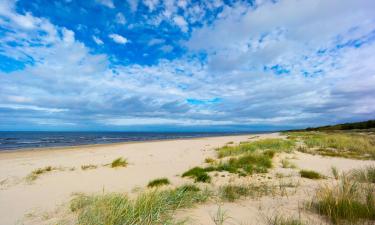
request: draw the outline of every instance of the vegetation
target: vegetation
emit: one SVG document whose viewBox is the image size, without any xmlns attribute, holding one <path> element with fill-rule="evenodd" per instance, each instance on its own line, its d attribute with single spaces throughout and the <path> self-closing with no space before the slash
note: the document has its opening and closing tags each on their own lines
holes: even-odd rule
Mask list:
<svg viewBox="0 0 375 225">
<path fill-rule="evenodd" d="M 221 208 L 221 206 L 219 206 L 217 210 L 215 215 L 211 216 L 211 218 L 215 224 L 216 225 L 223 225 L 226 220 L 229 219 L 229 216 L 228 216 L 226 211 Z"/>
<path fill-rule="evenodd" d="M 95 169 L 97 168 L 97 165 L 89 164 L 87 165 L 82 165 L 81 168 L 82 170 Z"/>
<path fill-rule="evenodd" d="M 27 174 L 26 180 L 30 182 L 36 180 L 40 175 L 51 171 L 55 169 L 56 168 L 54 168 L 50 166 L 47 166 L 43 168 L 39 168 L 35 170 L 33 170 L 28 176 Z"/>
<path fill-rule="evenodd" d="M 118 158 L 112 161 L 112 163 L 110 164 L 112 168 L 119 167 L 126 167 L 128 164 L 127 160 L 121 157 Z"/>
<path fill-rule="evenodd" d="M 133 199 L 128 198 L 126 195 L 113 193 L 101 195 L 92 195 L 90 196 L 81 194 L 72 199 L 71 204 L 71 211 L 78 213 L 78 224 L 91 225 L 106 225 L 129 224 L 145 225 L 152 224 L 173 224 L 172 214 L 178 209 L 191 207 L 198 203 L 206 201 L 209 198 L 210 194 L 207 190 L 202 191 L 195 186 L 188 185 L 168 190 L 154 190 L 141 193 L 137 198 Z"/>
<path fill-rule="evenodd" d="M 215 161 L 215 159 L 209 157 L 205 159 L 205 163 L 214 163 Z"/>
<path fill-rule="evenodd" d="M 292 132 L 288 133 L 289 139 L 295 140 L 296 139 L 303 141 L 305 147 L 296 148 L 300 151 L 308 153 L 324 155 L 325 156 L 330 156 L 350 158 L 363 159 L 375 159 L 375 137 L 370 135 L 363 134 L 357 133 L 346 133 L 332 132 L 328 133 L 318 132 Z"/>
<path fill-rule="evenodd" d="M 318 127 L 312 128 L 308 128 L 304 130 L 308 131 L 319 131 L 338 130 L 344 130 L 363 129 L 368 129 L 375 128 L 375 120 L 367 120 L 369 121 L 351 123 L 347 123 L 334 125 Z"/>
<path fill-rule="evenodd" d="M 287 159 L 283 159 L 281 162 L 282 166 L 282 168 L 296 168 L 296 165 L 292 163 L 288 160 Z"/>
<path fill-rule="evenodd" d="M 161 178 L 153 180 L 148 183 L 147 187 L 156 187 L 164 185 L 166 185 L 170 184 L 170 181 L 166 178 Z"/>
<path fill-rule="evenodd" d="M 339 173 L 337 168 L 335 167 L 331 167 L 331 171 L 333 176 L 336 180 L 339 178 Z"/>
<path fill-rule="evenodd" d="M 304 225 L 305 223 L 300 219 L 289 217 L 285 217 L 277 215 L 275 216 L 267 219 L 267 224 L 270 225 Z"/>
<path fill-rule="evenodd" d="M 310 179 L 320 179 L 324 178 L 324 176 L 317 172 L 310 170 L 301 170 L 300 173 L 301 177 L 307 178 Z"/>
<path fill-rule="evenodd" d="M 326 216 L 335 224 L 352 224 L 356 223 L 365 224 L 365 220 L 375 220 L 375 200 L 374 196 L 375 192 L 375 187 L 369 184 L 365 185 L 360 185 L 344 175 L 338 184 L 331 186 L 323 186 L 319 188 L 311 204 L 312 209 L 313 209 L 320 214 Z"/>
<path fill-rule="evenodd" d="M 182 174 L 182 177 L 187 177 L 194 178 L 195 182 L 202 182 L 209 183 L 211 180 L 211 178 L 207 173 L 208 170 L 200 167 L 195 167 L 191 169 Z"/>
<path fill-rule="evenodd" d="M 218 149 L 217 150 L 219 159 L 220 158 L 221 158 L 229 156 L 239 155 L 245 153 L 253 152 L 258 151 L 264 151 L 268 150 L 272 152 L 280 151 L 284 151 L 289 152 L 294 148 L 294 141 L 290 140 L 286 140 L 277 138 L 269 138 L 251 142 L 245 142 L 241 143 L 238 145 L 231 146 L 227 145 Z"/>
<path fill-rule="evenodd" d="M 375 184 L 375 166 L 367 166 L 367 167 L 360 169 L 355 169 L 351 171 L 350 170 L 349 176 L 350 178 L 359 182 L 362 182 L 371 183 Z"/>
</svg>

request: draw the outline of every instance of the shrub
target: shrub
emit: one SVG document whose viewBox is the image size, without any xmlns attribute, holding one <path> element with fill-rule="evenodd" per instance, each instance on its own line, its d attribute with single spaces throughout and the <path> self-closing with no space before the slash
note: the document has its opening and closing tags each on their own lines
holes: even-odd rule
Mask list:
<svg viewBox="0 0 375 225">
<path fill-rule="evenodd" d="M 112 168 L 119 167 L 126 167 L 128 164 L 127 160 L 121 157 L 118 158 L 112 161 L 111 166 Z"/>
<path fill-rule="evenodd" d="M 301 170 L 300 173 L 301 177 L 307 178 L 310 179 L 321 179 L 325 177 L 320 174 L 320 173 L 310 170 Z"/>
<path fill-rule="evenodd" d="M 147 187 L 157 187 L 159 186 L 166 185 L 170 184 L 169 180 L 166 178 L 161 178 L 153 180 L 148 183 Z"/>
</svg>

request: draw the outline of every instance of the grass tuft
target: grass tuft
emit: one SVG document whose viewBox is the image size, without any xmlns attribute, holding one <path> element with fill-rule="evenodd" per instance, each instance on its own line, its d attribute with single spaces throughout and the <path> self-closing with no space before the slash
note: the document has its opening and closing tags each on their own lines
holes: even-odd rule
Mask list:
<svg viewBox="0 0 375 225">
<path fill-rule="evenodd" d="M 335 224 L 366 224 L 366 221 L 371 221 L 375 220 L 375 187 L 372 185 L 360 185 L 346 176 L 343 176 L 338 184 L 331 186 L 323 186 L 318 189 L 311 204 L 312 209 L 313 209 L 320 214 L 326 216 Z"/>
<path fill-rule="evenodd" d="M 301 170 L 300 173 L 301 177 L 302 177 L 310 179 L 321 179 L 325 177 L 319 173 L 315 171 L 309 170 Z"/>
<path fill-rule="evenodd" d="M 89 164 L 87 165 L 82 165 L 81 168 L 83 170 L 96 169 L 97 167 L 97 165 Z"/>
<path fill-rule="evenodd" d="M 161 178 L 153 180 L 148 183 L 147 187 L 156 187 L 170 184 L 170 181 L 166 178 Z"/>
<path fill-rule="evenodd" d="M 79 195 L 72 199 L 70 207 L 72 211 L 77 213 L 78 217 L 78 224 L 91 225 L 107 225 L 130 224 L 144 225 L 153 224 L 169 224 L 173 223 L 173 213 L 178 209 L 191 207 L 198 203 L 206 201 L 210 197 L 210 193 L 207 191 L 201 191 L 197 188 L 190 185 L 188 186 L 182 186 L 174 189 L 159 191 L 161 190 L 154 190 L 141 193 L 137 198 L 133 199 L 128 198 L 126 195 L 113 193 L 101 195 Z"/>
<path fill-rule="evenodd" d="M 205 163 L 214 163 L 215 161 L 215 159 L 209 157 L 205 159 Z"/>
<path fill-rule="evenodd" d="M 375 184 L 375 166 L 367 166 L 367 167 L 360 169 L 355 169 L 349 172 L 349 176 L 350 178 L 359 182 L 362 182 L 371 183 Z"/>
<path fill-rule="evenodd" d="M 206 169 L 199 167 L 195 167 L 191 169 L 182 174 L 182 177 L 187 177 L 194 178 L 195 182 L 200 182 L 209 183 L 211 181 L 211 177 L 207 174 L 208 169 Z"/>
<path fill-rule="evenodd" d="M 112 168 L 119 167 L 126 167 L 128 164 L 127 160 L 121 157 L 118 158 L 112 161 L 112 163 L 110 164 Z"/>
<path fill-rule="evenodd" d="M 304 222 L 300 219 L 289 217 L 285 217 L 277 215 L 275 216 L 267 219 L 267 224 L 270 225 L 305 225 L 305 222 Z"/>
<path fill-rule="evenodd" d="M 296 168 L 296 165 L 289 161 L 290 160 L 284 159 L 281 161 L 282 167 L 283 168 Z"/>
<path fill-rule="evenodd" d="M 40 168 L 33 170 L 28 176 L 27 174 L 26 180 L 30 182 L 31 181 L 33 181 L 37 179 L 40 175 L 51 171 L 55 169 L 54 168 L 50 166 L 45 166 L 47 167 Z"/>
</svg>

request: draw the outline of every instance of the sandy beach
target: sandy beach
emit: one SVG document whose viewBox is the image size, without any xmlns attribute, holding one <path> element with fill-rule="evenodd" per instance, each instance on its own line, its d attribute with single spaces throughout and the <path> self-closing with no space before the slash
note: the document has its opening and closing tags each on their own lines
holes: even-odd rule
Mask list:
<svg viewBox="0 0 375 225">
<path fill-rule="evenodd" d="M 195 166 L 203 165 L 206 157 L 215 157 L 215 148 L 220 147 L 229 142 L 237 143 L 267 138 L 282 137 L 277 133 L 264 134 L 214 137 L 180 140 L 174 140 L 134 143 L 123 143 L 106 145 L 71 147 L 65 148 L 7 152 L 0 153 L 0 225 L 21 224 L 56 224 L 61 212 L 67 211 L 69 202 L 73 193 L 96 193 L 119 192 L 133 193 L 138 189 L 144 188 L 150 180 L 162 177 L 168 178 L 174 187 L 191 181 L 180 176 L 185 171 Z M 247 224 L 263 224 L 263 215 L 272 210 L 285 210 L 294 214 L 298 214 L 298 207 L 305 198 L 311 196 L 305 194 L 320 183 L 300 178 L 295 170 L 282 168 L 279 161 L 287 156 L 299 168 L 313 169 L 329 176 L 331 167 L 334 166 L 341 171 L 362 167 L 366 165 L 374 165 L 374 161 L 368 160 L 367 161 L 317 156 L 297 152 L 292 154 L 283 153 L 274 158 L 275 166 L 269 174 L 270 179 L 281 173 L 290 175 L 288 179 L 295 179 L 299 184 L 299 188 L 288 198 L 265 197 L 260 200 L 245 200 L 233 203 L 226 203 L 221 206 L 234 218 L 228 221 L 247 221 Z M 211 202 L 195 208 L 181 211 L 175 217 L 184 217 L 188 215 L 194 220 L 191 224 L 213 224 L 212 215 L 219 206 Z M 236 176 L 216 177 L 211 185 L 222 183 L 229 183 L 239 179 L 240 182 L 251 182 L 254 177 L 238 178 Z M 45 174 L 41 174 L 36 180 L 29 182 L 25 179 L 34 169 L 50 166 L 56 168 Z M 129 163 L 128 167 L 111 168 L 106 165 L 119 157 L 125 157 Z M 94 169 L 82 170 L 81 166 L 91 164 L 98 167 Z M 306 214 L 306 216 L 323 223 L 318 217 Z M 75 221 L 72 217 L 66 221 Z"/>
</svg>

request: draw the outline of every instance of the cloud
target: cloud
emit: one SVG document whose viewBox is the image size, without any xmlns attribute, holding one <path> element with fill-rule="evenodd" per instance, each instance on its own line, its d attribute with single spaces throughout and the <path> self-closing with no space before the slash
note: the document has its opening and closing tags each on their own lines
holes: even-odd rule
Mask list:
<svg viewBox="0 0 375 225">
<path fill-rule="evenodd" d="M 115 42 L 121 44 L 125 44 L 129 42 L 130 41 L 126 38 L 118 34 L 110 34 L 109 37 Z"/>
<path fill-rule="evenodd" d="M 137 10 L 138 6 L 139 0 L 127 0 L 128 3 L 130 7 L 130 9 L 133 13 Z"/>
<path fill-rule="evenodd" d="M 187 32 L 188 30 L 188 24 L 185 19 L 181 16 L 175 16 L 173 19 L 174 22 L 183 32 Z"/>
<path fill-rule="evenodd" d="M 148 7 L 148 8 L 150 12 L 154 11 L 158 4 L 159 4 L 159 0 L 143 0 L 143 4 Z"/>
<path fill-rule="evenodd" d="M 116 22 L 123 25 L 126 24 L 126 20 L 123 14 L 121 13 L 117 13 L 116 16 Z"/>
<path fill-rule="evenodd" d="M 96 0 L 96 2 L 105 6 L 112 9 L 116 7 L 115 6 L 112 0 Z"/>
<path fill-rule="evenodd" d="M 94 41 L 97 45 L 103 45 L 104 43 L 101 39 L 95 36 L 92 36 L 92 37 Z"/>
</svg>

